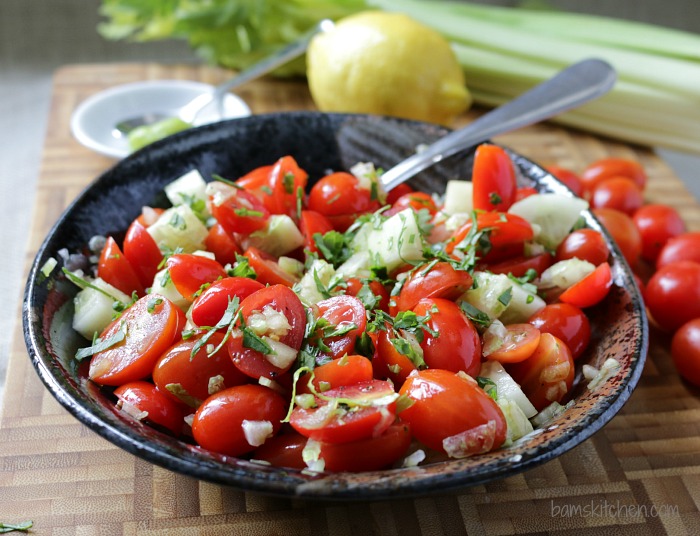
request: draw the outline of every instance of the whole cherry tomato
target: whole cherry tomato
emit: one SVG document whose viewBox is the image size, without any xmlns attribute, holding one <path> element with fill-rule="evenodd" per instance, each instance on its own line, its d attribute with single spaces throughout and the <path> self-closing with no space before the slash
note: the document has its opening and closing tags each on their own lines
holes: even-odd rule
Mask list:
<svg viewBox="0 0 700 536">
<path fill-rule="evenodd" d="M 668 205 L 658 204 L 648 204 L 638 209 L 633 216 L 633 220 L 640 234 L 642 242 L 641 258 L 651 262 L 656 262 L 662 249 L 670 239 L 685 232 L 685 224 L 677 211 Z"/>
<path fill-rule="evenodd" d="M 510 274 L 516 277 L 522 277 L 526 275 L 529 270 L 533 270 L 538 274 L 540 274 L 554 263 L 554 257 L 548 252 L 544 252 L 533 256 L 527 256 L 521 255 L 496 263 L 484 263 L 477 266 L 477 270 L 487 270 L 495 274 Z"/>
<path fill-rule="evenodd" d="M 632 219 L 627 215 L 615 209 L 601 208 L 592 211 L 613 238 L 617 244 L 630 267 L 635 268 L 639 260 L 642 249 L 642 242 L 640 234 Z"/>
<path fill-rule="evenodd" d="M 592 229 L 580 229 L 572 232 L 567 236 L 557 248 L 556 259 L 558 261 L 575 258 L 587 261 L 597 266 L 608 260 L 610 252 L 604 237 L 600 232 Z"/>
<path fill-rule="evenodd" d="M 160 265 L 163 259 L 163 255 L 154 239 L 147 231 L 147 227 L 140 222 L 138 218 L 129 226 L 123 244 L 123 251 L 124 255 L 136 273 L 142 286 L 145 288 L 152 286 L 156 274 L 159 270 Z"/>
<path fill-rule="evenodd" d="M 239 456 L 252 451 L 278 432 L 287 410 L 287 404 L 283 397 L 270 389 L 259 385 L 247 384 L 232 387 L 218 392 L 206 399 L 196 412 L 192 424 L 192 431 L 195 441 L 204 448 L 213 452 L 231 456 Z"/>
<path fill-rule="evenodd" d="M 643 194 L 641 190 L 633 180 L 626 177 L 613 177 L 597 182 L 590 194 L 590 203 L 592 208 L 610 208 L 618 210 L 630 216 L 643 205 L 644 201 Z"/>
<path fill-rule="evenodd" d="M 683 260 L 700 262 L 700 232 L 686 232 L 669 239 L 660 252 L 656 262 L 657 269 L 672 263 Z"/>
<path fill-rule="evenodd" d="M 590 322 L 584 312 L 576 306 L 566 303 L 556 303 L 547 305 L 531 317 L 528 321 L 542 332 L 552 334 L 565 343 L 571 351 L 572 357 L 576 359 L 581 356 L 589 344 L 591 333 Z"/>
<path fill-rule="evenodd" d="M 588 165 L 581 175 L 581 179 L 584 189 L 589 192 L 593 190 L 595 186 L 604 180 L 609 178 L 622 176 L 631 179 L 638 186 L 640 190 L 644 190 L 647 180 L 647 175 L 642 165 L 633 160 L 615 157 L 611 157 L 598 160 Z"/>
<path fill-rule="evenodd" d="M 700 318 L 696 318 L 687 322 L 680 327 L 673 336 L 671 344 L 671 354 L 675 365 L 680 375 L 688 381 L 696 386 L 700 386 Z"/>
<path fill-rule="evenodd" d="M 446 453 L 453 457 L 461 457 L 488 452 L 501 446 L 505 439 L 506 429 L 506 421 L 500 409 L 493 399 L 480 388 L 475 381 L 445 370 L 437 369 L 426 369 L 410 375 L 399 391 L 400 395 L 409 399 L 410 403 L 400 413 L 400 418 L 410 424 L 414 437 L 429 448 Z"/>
<path fill-rule="evenodd" d="M 177 437 L 181 434 L 183 428 L 185 415 L 184 406 L 180 403 L 171 399 L 150 382 L 144 381 L 132 381 L 115 388 L 114 395 L 119 399 L 118 406 L 122 408 L 125 403 L 145 414 L 146 421 L 157 427 L 161 427 Z"/>
<path fill-rule="evenodd" d="M 665 330 L 674 331 L 690 320 L 700 317 L 700 263 L 689 261 L 679 261 L 665 265 L 656 271 L 648 281 L 645 292 L 645 302 L 653 319 Z"/>
<path fill-rule="evenodd" d="M 325 215 L 338 231 L 345 231 L 355 220 L 359 215 L 375 211 L 379 209 L 381 205 L 377 196 L 377 192 L 363 186 L 355 175 L 345 172 L 336 172 L 322 178 L 313 185 L 309 194 L 308 203 L 308 208 Z"/>
<path fill-rule="evenodd" d="M 477 147 L 474 158 L 472 173 L 473 195 L 473 206 L 475 210 L 494 211 L 505 211 L 512 205 L 515 200 L 517 188 L 517 183 L 515 169 L 511 159 L 507 152 L 499 146 L 488 144 L 482 144 Z"/>
<path fill-rule="evenodd" d="M 431 216 L 437 212 L 437 208 L 434 199 L 430 194 L 423 192 L 412 192 L 403 195 L 395 201 L 390 209 L 384 213 L 388 216 L 395 214 L 407 208 L 411 208 L 416 211 L 423 210 L 427 210 Z"/>
<path fill-rule="evenodd" d="M 583 185 L 580 176 L 571 170 L 563 167 L 552 165 L 554 166 L 548 166 L 547 170 L 554 175 L 557 179 L 563 183 L 578 197 L 582 197 L 583 193 Z"/>
</svg>

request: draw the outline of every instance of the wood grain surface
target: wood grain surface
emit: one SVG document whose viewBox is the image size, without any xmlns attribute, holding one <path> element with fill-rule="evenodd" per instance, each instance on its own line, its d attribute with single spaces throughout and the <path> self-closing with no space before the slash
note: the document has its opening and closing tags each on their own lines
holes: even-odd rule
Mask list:
<svg viewBox="0 0 700 536">
<path fill-rule="evenodd" d="M 559 458 L 520 475 L 446 496 L 408 500 L 358 503 L 318 503 L 265 497 L 198 481 L 156 467 L 118 449 L 80 424 L 56 403 L 32 369 L 19 327 L 14 335 L 0 427 L 0 522 L 34 521 L 34 534 L 78 535 L 105 534 L 152 535 L 204 534 L 357 535 L 374 534 L 409 535 L 614 534 L 619 535 L 700 534 L 700 392 L 679 380 L 668 355 L 668 336 L 652 330 L 650 353 L 640 384 L 619 415 L 589 440 Z M 228 74 L 213 68 L 132 64 L 66 66 L 55 73 L 53 97 L 26 261 L 27 267 L 49 228 L 67 204 L 94 178 L 114 163 L 93 153 L 72 140 L 68 126 L 71 113 L 81 100 L 109 86 L 143 79 L 180 78 L 216 83 Z M 538 125 L 497 139 L 543 165 L 556 164 L 578 171 L 593 160 L 610 154 L 638 159 L 650 176 L 646 200 L 671 204 L 679 209 L 691 229 L 700 231 L 700 214 L 697 203 L 665 163 L 648 151 L 548 125 Z M 314 108 L 303 82 L 266 80 L 249 84 L 239 91 L 255 113 Z"/>
</svg>

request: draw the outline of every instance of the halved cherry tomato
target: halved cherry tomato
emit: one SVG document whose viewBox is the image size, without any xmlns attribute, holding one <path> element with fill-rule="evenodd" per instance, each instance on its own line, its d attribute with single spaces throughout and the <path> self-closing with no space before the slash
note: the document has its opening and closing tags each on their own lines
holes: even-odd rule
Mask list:
<svg viewBox="0 0 700 536">
<path fill-rule="evenodd" d="M 236 263 L 236 254 L 241 254 L 242 250 L 232 235 L 226 231 L 222 225 L 216 223 L 210 228 L 207 236 L 204 242 L 207 251 L 214 253 L 216 261 L 223 265 Z"/>
<path fill-rule="evenodd" d="M 604 208 L 592 210 L 593 214 L 599 219 L 601 223 L 612 236 L 631 268 L 635 268 L 640 257 L 642 246 L 641 236 L 632 219 L 624 213 L 614 209 Z"/>
<path fill-rule="evenodd" d="M 300 229 L 305 241 L 305 248 L 314 253 L 319 253 L 318 247 L 313 235 L 319 234 L 323 235 L 330 231 L 334 230 L 332 223 L 322 214 L 318 212 L 310 210 L 301 210 Z"/>
<path fill-rule="evenodd" d="M 287 404 L 283 397 L 270 389 L 259 385 L 247 384 L 232 387 L 218 392 L 206 399 L 196 412 L 192 424 L 193 437 L 199 445 L 210 451 L 231 456 L 238 456 L 251 452 L 264 443 L 267 438 L 277 434 L 287 410 Z M 248 439 L 254 439 L 252 444 Z"/>
<path fill-rule="evenodd" d="M 514 363 L 523 361 L 532 355 L 539 344 L 540 332 L 533 324 L 510 324 L 505 326 L 505 334 L 502 336 L 497 336 L 493 330 L 487 330 L 483 336 L 482 346 L 486 358 L 503 363 Z"/>
<path fill-rule="evenodd" d="M 598 265 L 594 271 L 564 291 L 559 297 L 560 301 L 582 308 L 590 307 L 602 301 L 608 293 L 612 283 L 612 275 L 610 265 L 606 262 Z"/>
<path fill-rule="evenodd" d="M 247 191 L 257 196 L 269 210 L 267 202 L 269 197 L 274 194 L 270 186 L 270 174 L 274 166 L 272 165 L 265 165 L 256 168 L 247 173 L 235 181 L 236 185 Z"/>
<path fill-rule="evenodd" d="M 547 170 L 561 182 L 565 184 L 576 196 L 581 197 L 583 194 L 583 187 L 581 179 L 578 174 L 569 169 L 553 165 L 548 167 Z"/>
<path fill-rule="evenodd" d="M 128 295 L 136 292 L 138 296 L 144 296 L 144 289 L 136 273 L 131 265 L 122 252 L 117 243 L 112 237 L 108 237 L 105 246 L 102 251 L 98 262 L 97 275 L 106 282 Z"/>
<path fill-rule="evenodd" d="M 489 246 L 487 250 L 481 250 L 480 257 L 484 262 L 498 262 L 516 256 L 523 255 L 524 243 L 534 237 L 534 233 L 532 227 L 527 220 L 514 214 L 494 212 L 482 212 L 477 214 L 477 230 L 482 231 L 488 235 Z M 471 219 L 453 234 L 452 239 L 446 244 L 445 249 L 448 254 L 452 254 L 457 246 L 467 237 L 473 226 L 473 222 Z"/>
<path fill-rule="evenodd" d="M 220 321 L 232 299 L 237 296 L 241 301 L 254 292 L 263 288 L 263 284 L 255 280 L 242 277 L 226 277 L 213 283 L 200 294 L 194 301 L 189 312 L 192 320 L 197 327 L 214 326 Z"/>
<path fill-rule="evenodd" d="M 668 241 L 659 254 L 656 263 L 656 268 L 659 269 L 669 264 L 679 261 L 689 261 L 700 262 L 700 232 L 686 232 L 668 240 Z"/>
<path fill-rule="evenodd" d="M 612 177 L 599 182 L 593 189 L 590 194 L 590 204 L 592 208 L 612 208 L 625 213 L 630 216 L 643 205 L 644 201 L 643 194 L 641 190 L 633 180 L 626 177 Z"/>
<path fill-rule="evenodd" d="M 312 385 L 317 392 L 322 392 L 342 386 L 347 386 L 372 380 L 373 376 L 372 362 L 364 356 L 352 354 L 337 358 L 314 368 Z M 311 391 L 308 384 L 311 379 L 311 373 L 305 373 L 299 379 L 297 383 L 297 392 L 302 393 L 310 393 Z"/>
<path fill-rule="evenodd" d="M 366 306 L 369 298 L 371 301 L 378 300 L 378 302 L 373 309 L 380 309 L 386 312 L 390 311 L 389 310 L 390 294 L 384 286 L 379 281 L 374 279 L 370 280 L 364 280 L 357 278 L 350 278 L 346 281 L 345 294 L 360 298 Z M 374 298 L 362 295 L 370 291 Z"/>
<path fill-rule="evenodd" d="M 214 260 L 200 255 L 188 254 L 174 254 L 169 257 L 166 262 L 166 266 L 173 284 L 181 295 L 186 299 L 191 301 L 200 293 L 204 290 L 205 286 L 228 276 L 221 264 Z"/>
<path fill-rule="evenodd" d="M 134 381 L 123 384 L 115 389 L 114 394 L 119 400 L 118 406 L 123 408 L 123 404 L 127 404 L 146 414 L 145 420 L 168 431 L 177 437 L 181 434 L 183 428 L 185 413 L 181 404 L 172 400 L 151 383 L 146 381 Z"/>
<path fill-rule="evenodd" d="M 622 176 L 631 179 L 638 186 L 640 190 L 644 190 L 647 180 L 647 175 L 642 165 L 635 161 L 629 159 L 613 157 L 598 160 L 587 166 L 580 177 L 583 185 L 584 190 L 591 192 L 595 186 L 604 180 L 609 178 Z"/>
<path fill-rule="evenodd" d="M 163 259 L 163 255 L 153 237 L 148 233 L 147 228 L 136 219 L 130 226 L 127 231 L 123 244 L 123 253 L 136 273 L 142 286 L 145 288 L 152 286 L 156 274 Z"/>
<path fill-rule="evenodd" d="M 475 381 L 445 370 L 435 369 L 428 369 L 414 373 L 408 378 L 399 391 L 400 395 L 409 399 L 410 403 L 400 413 L 400 418 L 410 424 L 413 436 L 426 446 L 437 451 L 446 452 L 455 457 L 463 457 L 488 452 L 501 446 L 506 436 L 506 422 L 502 412 L 493 399 L 480 388 Z M 452 438 L 463 444 L 461 448 L 451 448 Z"/>
<path fill-rule="evenodd" d="M 232 233 L 250 234 L 265 227 L 271 213 L 256 196 L 248 191 L 231 186 L 219 181 L 215 181 L 209 184 L 208 188 L 210 191 L 207 205 L 212 215 L 227 232 Z"/>
<path fill-rule="evenodd" d="M 423 358 L 428 367 L 442 369 L 454 372 L 463 371 L 473 377 L 477 376 L 480 369 L 482 350 L 479 335 L 474 325 L 455 302 L 439 298 L 424 298 L 412 309 L 418 316 L 427 316 L 425 323 L 430 331 L 423 329 L 424 337 L 420 345 L 423 350 Z"/>
<path fill-rule="evenodd" d="M 519 201 L 525 198 L 538 193 L 537 189 L 533 187 L 519 187 L 516 191 L 515 199 L 514 202 Z"/>
<path fill-rule="evenodd" d="M 322 178 L 312 186 L 308 199 L 308 205 L 309 209 L 319 212 L 328 218 L 333 224 L 335 229 L 342 232 L 346 230 L 355 220 L 360 215 L 378 210 L 381 206 L 379 201 L 373 194 L 372 190 L 361 186 L 358 180 L 354 175 L 344 172 L 336 172 Z"/>
<path fill-rule="evenodd" d="M 445 261 L 416 267 L 404 281 L 398 296 L 394 298 L 395 304 L 389 308 L 393 316 L 399 311 L 409 311 L 423 298 L 444 298 L 450 300 L 454 300 L 463 294 L 472 286 L 473 278 L 467 271 L 455 269 L 453 265 Z"/>
<path fill-rule="evenodd" d="M 400 197 L 393 203 L 391 208 L 384 213 L 388 216 L 398 213 L 407 208 L 411 208 L 416 211 L 423 210 L 427 210 L 432 217 L 437 211 L 437 207 L 433 198 L 430 194 L 423 192 L 411 192 Z"/>
<path fill-rule="evenodd" d="M 645 292 L 645 302 L 653 319 L 665 330 L 673 331 L 679 328 L 685 323 L 695 318 L 700 318 L 700 263 L 692 261 L 679 261 L 662 266 L 648 281 Z"/>
<path fill-rule="evenodd" d="M 273 166 L 270 172 L 269 184 L 273 193 L 269 201 L 266 205 L 272 214 L 286 214 L 296 221 L 297 217 L 297 196 L 301 195 L 303 198 L 307 183 L 308 175 L 304 170 L 300 168 L 294 158 L 290 156 L 284 156 L 277 161 Z"/>
<path fill-rule="evenodd" d="M 101 385 L 120 385 L 130 381 L 140 380 L 149 377 L 157 360 L 179 337 L 186 320 L 183 312 L 166 298 L 152 293 L 141 298 L 127 309 L 102 332 L 100 339 L 104 341 L 119 337 L 119 332 L 124 331 L 125 337 L 107 349 L 97 353 L 92 358 L 89 371 L 90 379 Z"/>
<path fill-rule="evenodd" d="M 496 145 L 482 144 L 476 148 L 472 173 L 473 195 L 473 206 L 475 210 L 494 211 L 506 211 L 515 201 L 517 186 L 515 168 L 509 155 L 504 149 Z"/>
<path fill-rule="evenodd" d="M 202 336 L 179 342 L 166 351 L 156 364 L 153 370 L 153 381 L 158 386 L 159 390 L 174 400 L 188 405 L 196 409 L 207 398 L 212 394 L 226 388 L 248 382 L 248 377 L 242 374 L 233 364 L 225 346 L 219 348 L 225 335 L 219 333 L 213 333 L 205 345 L 193 354 L 195 346 Z"/>
<path fill-rule="evenodd" d="M 636 211 L 633 216 L 633 221 L 640 233 L 642 244 L 641 258 L 651 262 L 656 262 L 662 249 L 669 240 L 684 233 L 686 229 L 684 221 L 676 210 L 668 205 L 658 204 L 647 204 Z"/>
<path fill-rule="evenodd" d="M 555 336 L 548 333 L 541 333 L 539 344 L 534 353 L 526 360 L 516 363 L 509 364 L 505 367 L 515 381 L 520 385 L 524 393 L 536 409 L 540 411 L 553 402 L 561 402 L 569 391 L 573 383 L 574 373 L 574 364 L 571 352 L 567 345 Z"/>
<path fill-rule="evenodd" d="M 256 272 L 256 280 L 265 285 L 276 285 L 280 284 L 291 288 L 298 281 L 293 275 L 283 270 L 280 267 L 275 257 L 257 248 L 251 246 L 243 254 L 248 260 L 251 268 Z"/>
<path fill-rule="evenodd" d="M 371 381 L 332 389 L 323 393 L 323 398 L 316 397 L 315 407 L 307 408 L 299 406 L 295 407 L 290 418 L 290 423 L 297 432 L 311 439 L 331 443 L 342 443 L 380 436 L 396 419 L 396 394 L 390 382 L 378 380 Z"/>
<path fill-rule="evenodd" d="M 557 261 L 575 258 L 587 261 L 597 266 L 608 260 L 610 252 L 604 237 L 601 233 L 593 229 L 579 229 L 570 233 L 560 244 L 557 249 L 556 256 Z"/>
<path fill-rule="evenodd" d="M 495 274 L 511 274 L 516 277 L 524 277 L 531 269 L 540 274 L 554 263 L 554 258 L 550 253 L 545 252 L 540 254 L 528 257 L 524 256 L 519 256 L 496 263 L 484 263 L 482 267 L 481 265 L 476 269 L 483 270 L 487 270 Z"/>
<path fill-rule="evenodd" d="M 306 312 L 298 296 L 290 289 L 283 285 L 274 285 L 266 287 L 251 294 L 242 301 L 239 309 L 242 320 L 245 326 L 250 325 L 250 317 L 254 314 L 267 314 L 271 316 L 283 315 L 290 327 L 280 326 L 278 322 L 273 320 L 274 325 L 269 325 L 267 332 L 255 334 L 261 337 L 267 336 L 296 351 L 300 349 L 304 335 L 306 323 Z M 236 367 L 245 374 L 256 379 L 263 377 L 275 379 L 291 368 L 294 362 L 283 363 L 279 366 L 274 364 L 276 362 L 275 355 L 267 355 L 256 349 L 245 344 L 245 333 L 231 335 L 227 343 L 227 348 Z"/>
<path fill-rule="evenodd" d="M 366 327 L 366 312 L 363 304 L 359 299 L 349 295 L 339 295 L 328 298 L 317 303 L 314 308 L 314 317 L 323 324 L 311 338 L 321 340 L 324 354 L 335 359 L 354 352 L 355 341 L 364 331 Z M 336 332 L 341 332 L 337 335 L 330 335 Z"/>
<path fill-rule="evenodd" d="M 402 385 L 411 372 L 417 370 L 417 366 L 408 356 L 398 351 L 391 339 L 397 339 L 399 336 L 391 326 L 387 325 L 385 329 L 378 331 L 376 335 L 375 352 L 372 361 L 373 370 L 376 378 L 389 380 L 398 387 Z"/>
<path fill-rule="evenodd" d="M 563 341 L 571 350 L 573 359 L 580 357 L 588 346 L 591 334 L 590 322 L 584 312 L 576 306 L 566 303 L 555 303 L 547 305 L 531 317 L 528 321 L 543 333 L 550 333 Z"/>
</svg>

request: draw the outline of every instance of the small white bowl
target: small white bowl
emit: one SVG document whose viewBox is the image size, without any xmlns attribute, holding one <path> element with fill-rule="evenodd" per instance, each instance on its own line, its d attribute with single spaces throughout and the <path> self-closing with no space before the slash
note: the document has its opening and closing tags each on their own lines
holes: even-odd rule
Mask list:
<svg viewBox="0 0 700 536">
<path fill-rule="evenodd" d="M 167 113 L 183 106 L 202 93 L 214 90 L 213 86 L 199 82 L 179 80 L 160 80 L 131 83 L 114 87 L 89 97 L 78 106 L 72 115 L 70 125 L 73 136 L 83 145 L 101 154 L 119 159 L 131 153 L 126 136 L 116 137 L 113 134 L 114 125 L 120 121 L 149 112 Z M 243 99 L 229 92 L 224 98 L 222 118 L 217 114 L 217 106 L 213 104 L 199 114 L 194 124 L 196 126 L 220 120 L 248 116 L 252 113 Z"/>
</svg>

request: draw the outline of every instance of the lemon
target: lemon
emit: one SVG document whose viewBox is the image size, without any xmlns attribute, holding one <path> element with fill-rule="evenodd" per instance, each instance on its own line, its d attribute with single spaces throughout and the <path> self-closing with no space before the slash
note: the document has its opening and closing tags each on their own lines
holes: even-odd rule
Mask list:
<svg viewBox="0 0 700 536">
<path fill-rule="evenodd" d="M 439 33 L 403 14 L 378 11 L 366 11 L 342 19 L 329 31 L 318 35 L 311 41 L 307 54 L 307 76 L 312 98 L 320 111 L 366 113 L 395 116 L 449 125 L 455 117 L 469 108 L 472 98 L 465 84 L 464 74 L 449 44 Z"/>
</svg>

